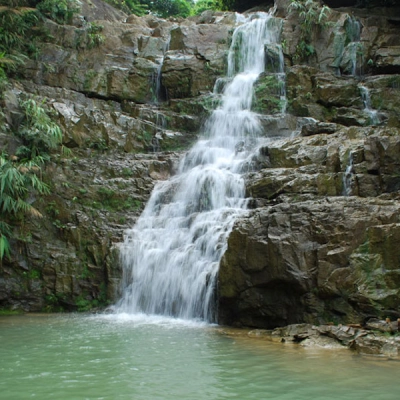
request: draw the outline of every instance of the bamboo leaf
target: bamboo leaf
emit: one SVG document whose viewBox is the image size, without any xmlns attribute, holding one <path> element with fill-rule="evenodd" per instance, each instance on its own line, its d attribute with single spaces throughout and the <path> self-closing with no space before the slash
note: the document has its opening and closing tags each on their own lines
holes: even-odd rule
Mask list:
<svg viewBox="0 0 400 400">
<path fill-rule="evenodd" d="M 2 234 L 0 234 L 0 260 L 4 258 L 4 255 L 7 255 L 7 257 L 10 257 L 10 247 L 8 239 Z"/>
</svg>

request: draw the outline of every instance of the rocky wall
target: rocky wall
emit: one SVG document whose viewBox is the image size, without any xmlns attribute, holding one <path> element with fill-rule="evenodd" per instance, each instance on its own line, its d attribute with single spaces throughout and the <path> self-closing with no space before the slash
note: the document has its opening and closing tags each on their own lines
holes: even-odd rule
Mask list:
<svg viewBox="0 0 400 400">
<path fill-rule="evenodd" d="M 394 14 L 380 8 L 371 10 L 352 8 L 331 10 L 324 27 L 313 27 L 308 55 L 299 52 L 301 19 L 285 0 L 276 2 L 277 16 L 283 19 L 282 43 L 285 59 L 286 116 L 282 116 L 282 85 L 265 72 L 257 81 L 253 107 L 259 114 L 265 137 L 271 138 L 251 160 L 252 170 L 245 175 L 250 208 L 247 216 L 236 223 L 228 242 L 228 249 L 221 263 L 218 286 L 220 323 L 268 328 L 292 323 L 360 322 L 369 317 L 396 317 L 399 313 L 399 257 L 396 244 L 400 224 L 398 194 L 400 183 L 399 135 L 400 115 L 399 24 Z M 11 260 L 4 259 L 0 267 L 0 307 L 34 310 L 84 309 L 114 301 L 121 275 L 116 246 L 122 239 L 124 230 L 133 224 L 145 204 L 154 185 L 173 174 L 180 152 L 189 147 L 201 131 L 203 122 L 219 101 L 211 92 L 216 79 L 225 74 L 227 52 L 236 19 L 235 13 L 206 13 L 186 20 L 162 20 L 150 15 L 142 18 L 112 12 L 98 0 L 85 3 L 80 17 L 71 26 L 45 22 L 50 37 L 42 46 L 38 59 L 28 62 L 20 78 L 12 82 L 2 100 L 1 146 L 11 152 L 18 144 L 12 132 L 18 124 L 19 110 L 18 100 L 33 96 L 54 114 L 63 131 L 64 154 L 54 154 L 43 175 L 51 187 L 51 195 L 30 200 L 42 213 L 44 218 L 16 222 Z M 102 41 L 93 36 L 93 24 L 101 27 Z M 268 57 L 273 60 L 278 54 L 268 47 Z"/>
<path fill-rule="evenodd" d="M 131 226 L 144 207 L 154 185 L 172 174 L 178 162 L 179 153 L 193 143 L 214 103 L 210 95 L 216 77 L 224 73 L 226 54 L 236 16 L 232 13 L 205 13 L 202 17 L 184 21 L 167 21 L 151 16 L 140 18 L 134 15 L 128 16 L 99 1 L 83 1 L 80 15 L 76 16 L 72 25 L 59 25 L 49 20 L 44 23 L 48 34 L 46 42 L 41 44 L 38 58 L 27 62 L 21 76 L 10 83 L 2 95 L 0 144 L 11 156 L 22 142 L 14 135 L 23 117 L 19 102 L 31 97 L 58 121 L 63 133 L 62 152 L 54 152 L 42 175 L 51 188 L 51 195 L 33 197 L 28 201 L 42 214 L 42 218 L 24 217 L 11 222 L 13 226 L 12 253 L 10 259 L 4 258 L 0 266 L 0 307 L 30 311 L 86 310 L 107 305 L 117 299 L 122 275 L 117 248 L 123 237 L 124 230 Z"/>
<path fill-rule="evenodd" d="M 399 26 L 396 18 L 386 10 L 342 9 L 330 11 L 326 25 L 313 27 L 310 55 L 299 54 L 301 17 L 289 5 L 290 1 L 277 1 L 277 12 L 284 18 L 283 45 L 285 56 L 287 111 L 298 118 L 298 134 L 286 135 L 262 147 L 254 160 L 255 171 L 247 174 L 247 192 L 253 209 L 235 224 L 219 273 L 219 321 L 224 324 L 267 328 L 305 322 L 316 324 L 331 323 L 363 323 L 370 318 L 398 318 L 400 314 L 399 278 L 400 260 L 396 244 L 399 226 L 400 97 L 398 64 Z M 276 90 L 266 74 L 259 79 L 261 101 L 257 101 L 258 110 L 270 110 Z M 351 25 L 359 27 L 359 38 L 351 37 Z M 357 54 L 349 54 L 355 46 Z"/>
</svg>

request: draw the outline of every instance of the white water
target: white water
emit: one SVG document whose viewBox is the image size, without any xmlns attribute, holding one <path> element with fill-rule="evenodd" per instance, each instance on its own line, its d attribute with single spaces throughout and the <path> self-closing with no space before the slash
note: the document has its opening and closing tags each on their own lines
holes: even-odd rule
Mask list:
<svg viewBox="0 0 400 400">
<path fill-rule="evenodd" d="M 204 135 L 181 161 L 177 175 L 168 181 L 158 183 L 143 213 L 134 227 L 126 233 L 120 252 L 124 270 L 124 293 L 116 307 L 118 312 L 156 314 L 188 319 L 200 319 L 211 322 L 216 320 L 214 305 L 216 278 L 220 260 L 227 247 L 227 238 L 238 215 L 244 212 L 246 205 L 244 181 L 239 173 L 248 156 L 256 150 L 261 128 L 257 115 L 251 111 L 254 83 L 265 67 L 265 45 L 278 42 L 282 24 L 265 13 L 258 13 L 242 20 L 243 24 L 235 29 L 228 57 L 228 78 L 222 95 L 221 106 L 215 110 L 206 125 Z"/>
<path fill-rule="evenodd" d="M 347 51 L 349 52 L 349 56 L 351 64 L 351 76 L 362 76 L 362 65 L 363 61 L 362 58 L 363 50 L 363 46 L 360 41 L 361 35 L 361 29 L 362 27 L 360 21 L 359 21 L 353 17 L 349 17 L 347 21 L 347 34 L 351 42 L 347 46 Z"/>
<path fill-rule="evenodd" d="M 165 53 L 169 50 L 170 42 L 170 35 L 169 35 L 166 42 L 164 43 L 163 48 L 162 56 L 158 60 L 158 64 L 155 69 L 151 77 L 152 85 L 152 103 L 158 105 L 161 101 L 165 100 L 165 92 L 162 87 L 162 68 L 164 63 Z"/>
<path fill-rule="evenodd" d="M 351 152 L 350 151 L 348 164 L 345 171 L 345 172 L 343 176 L 343 196 L 350 196 L 352 193 L 353 170 L 353 153 Z"/>
<path fill-rule="evenodd" d="M 367 115 L 369 120 L 368 123 L 370 125 L 377 125 L 380 123 L 380 119 L 377 110 L 373 109 L 371 104 L 371 100 L 370 93 L 368 88 L 364 86 L 359 86 L 361 92 L 361 96 L 363 101 L 364 107 L 364 111 Z"/>
</svg>

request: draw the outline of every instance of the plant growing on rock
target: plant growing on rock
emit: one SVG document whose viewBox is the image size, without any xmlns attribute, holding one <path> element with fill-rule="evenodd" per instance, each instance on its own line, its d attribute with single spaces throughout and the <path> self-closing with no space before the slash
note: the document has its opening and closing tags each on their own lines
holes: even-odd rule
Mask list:
<svg viewBox="0 0 400 400">
<path fill-rule="evenodd" d="M 43 0 L 37 5 L 37 9 L 45 16 L 60 24 L 64 24 L 71 23 L 73 17 L 80 9 L 78 1 L 74 0 Z"/>
<path fill-rule="evenodd" d="M 100 46 L 100 45 L 104 43 L 105 39 L 104 35 L 102 34 L 101 33 L 103 29 L 103 25 L 98 24 L 95 22 L 90 22 L 87 28 L 88 38 L 87 46 L 89 49 Z"/>
<path fill-rule="evenodd" d="M 37 217 L 42 217 L 41 213 L 28 202 L 27 198 L 30 190 L 35 191 L 40 194 L 48 194 L 50 191 L 48 185 L 43 182 L 39 176 L 41 170 L 40 163 L 33 161 L 17 162 L 14 157 L 9 157 L 8 154 L 3 152 L 0 156 L 0 211 L 4 220 L 0 220 L 0 259 L 10 254 L 10 247 L 8 237 L 11 237 L 11 227 L 5 220 L 13 217 L 17 218 L 24 214 L 28 214 Z"/>
<path fill-rule="evenodd" d="M 35 161 L 37 157 L 41 157 L 44 160 L 48 160 L 50 151 L 56 148 L 61 144 L 62 138 L 62 133 L 60 128 L 50 117 L 44 108 L 31 98 L 21 102 L 20 104 L 24 118 L 20 128 L 15 132 L 18 137 L 22 139 L 23 145 L 17 149 L 16 155 L 22 159 Z"/>
<path fill-rule="evenodd" d="M 216 11 L 218 10 L 222 10 L 223 6 L 220 1 L 221 0 L 198 0 L 193 6 L 193 14 L 197 15 L 202 13 L 204 11 L 208 10 L 212 10 Z"/>
<path fill-rule="evenodd" d="M 306 59 L 316 53 L 312 43 L 312 35 L 328 25 L 327 19 L 330 12 L 330 8 L 324 4 L 321 8 L 319 1 L 311 0 L 291 0 L 291 4 L 289 6 L 289 10 L 298 13 L 300 24 L 300 40 L 296 48 L 296 52 L 294 58 L 298 60 Z"/>
<path fill-rule="evenodd" d="M 23 64 L 28 57 L 37 53 L 35 42 L 37 37 L 40 35 L 40 30 L 36 29 L 39 18 L 35 8 L 27 7 L 27 2 L 22 0 L 2 0 L 0 3 L 0 39 L 1 69 L 6 72 L 14 72 L 18 66 Z"/>
<path fill-rule="evenodd" d="M 14 133 L 21 141 L 22 145 L 18 147 L 13 155 L 8 155 L 4 150 L 0 156 L 0 210 L 2 216 L 0 222 L 0 259 L 10 254 L 10 244 L 8 238 L 12 236 L 12 223 L 21 220 L 25 214 L 41 218 L 41 213 L 31 204 L 28 198 L 31 193 L 42 195 L 51 193 L 49 187 L 42 179 L 42 166 L 50 157 L 49 152 L 61 144 L 62 136 L 61 129 L 50 117 L 45 110 L 33 99 L 28 99 L 20 103 L 23 121 Z"/>
<path fill-rule="evenodd" d="M 136 15 L 141 16 L 147 13 L 148 11 L 148 6 L 144 1 L 138 0 L 105 0 L 105 2 L 109 4 L 118 9 L 119 9 L 128 14 L 132 14 L 132 13 Z"/>
</svg>

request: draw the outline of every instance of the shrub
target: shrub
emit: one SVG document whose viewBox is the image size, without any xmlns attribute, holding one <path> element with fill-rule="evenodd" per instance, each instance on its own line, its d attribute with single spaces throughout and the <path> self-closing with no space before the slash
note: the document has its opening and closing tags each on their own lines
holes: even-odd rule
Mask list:
<svg viewBox="0 0 400 400">
<path fill-rule="evenodd" d="M 37 5 L 37 9 L 44 15 L 48 18 L 60 24 L 67 24 L 72 22 L 73 15 L 80 11 L 79 3 L 75 0 L 43 0 Z"/>
</svg>

